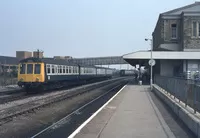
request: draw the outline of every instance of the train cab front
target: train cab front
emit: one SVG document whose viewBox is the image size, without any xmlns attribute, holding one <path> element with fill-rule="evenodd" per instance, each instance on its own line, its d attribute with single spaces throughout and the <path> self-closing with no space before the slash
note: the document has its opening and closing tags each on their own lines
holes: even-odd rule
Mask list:
<svg viewBox="0 0 200 138">
<path fill-rule="evenodd" d="M 45 80 L 44 67 L 44 63 L 27 62 L 23 62 L 19 64 L 18 79 L 18 86 L 21 87 L 25 88 L 26 89 L 36 88 L 43 84 Z"/>
</svg>

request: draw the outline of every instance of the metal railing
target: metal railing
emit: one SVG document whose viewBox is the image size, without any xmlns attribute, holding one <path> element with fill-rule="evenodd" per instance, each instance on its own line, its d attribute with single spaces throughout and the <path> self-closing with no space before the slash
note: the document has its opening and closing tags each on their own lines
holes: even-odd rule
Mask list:
<svg viewBox="0 0 200 138">
<path fill-rule="evenodd" d="M 155 76 L 154 79 L 154 83 L 156 84 L 168 92 L 169 94 L 174 96 L 174 99 L 177 98 L 179 102 L 181 101 L 185 103 L 185 107 L 189 106 L 188 105 L 194 109 L 194 113 L 196 113 L 196 111 L 200 112 L 200 81 L 196 80 L 191 80 L 176 78 L 161 76 Z"/>
</svg>

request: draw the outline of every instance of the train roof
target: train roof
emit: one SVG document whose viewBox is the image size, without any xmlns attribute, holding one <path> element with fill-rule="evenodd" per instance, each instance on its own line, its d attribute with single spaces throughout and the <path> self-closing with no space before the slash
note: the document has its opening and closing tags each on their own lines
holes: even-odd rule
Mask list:
<svg viewBox="0 0 200 138">
<path fill-rule="evenodd" d="M 47 58 L 39 58 L 29 57 L 31 58 L 27 58 L 20 61 L 20 63 L 24 63 L 25 61 L 25 63 L 30 62 L 43 62 L 49 64 L 63 65 L 74 66 L 88 67 L 95 68 L 100 68 L 109 69 L 107 68 L 103 67 L 91 66 L 80 64 L 72 63 L 74 62 L 70 60 L 70 61 L 62 59 Z M 112 68 L 108 68 L 110 69 Z"/>
<path fill-rule="evenodd" d="M 66 60 L 62 59 L 47 58 L 39 58 L 29 57 L 31 58 L 27 58 L 20 61 L 20 63 L 26 62 L 24 63 L 29 62 L 42 62 L 50 64 L 65 65 L 78 65 L 73 63 L 72 63 Z"/>
</svg>

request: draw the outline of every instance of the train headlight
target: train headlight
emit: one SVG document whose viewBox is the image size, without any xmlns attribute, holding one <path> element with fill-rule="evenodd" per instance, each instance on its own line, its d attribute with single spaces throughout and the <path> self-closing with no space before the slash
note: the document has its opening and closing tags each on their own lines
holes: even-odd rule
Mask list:
<svg viewBox="0 0 200 138">
<path fill-rule="evenodd" d="M 36 82 L 39 82 L 39 78 L 36 78 Z"/>
</svg>

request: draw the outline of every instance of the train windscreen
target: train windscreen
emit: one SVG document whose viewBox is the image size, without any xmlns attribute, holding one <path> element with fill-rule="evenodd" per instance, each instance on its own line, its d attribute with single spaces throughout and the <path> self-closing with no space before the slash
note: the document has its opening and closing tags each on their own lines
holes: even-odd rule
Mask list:
<svg viewBox="0 0 200 138">
<path fill-rule="evenodd" d="M 33 74 L 33 64 L 27 64 L 27 74 Z"/>
<path fill-rule="evenodd" d="M 20 74 L 25 74 L 26 68 L 26 64 L 20 64 Z"/>
<path fill-rule="evenodd" d="M 41 64 L 35 64 L 35 69 L 34 73 L 36 74 L 40 74 L 41 72 Z"/>
</svg>

